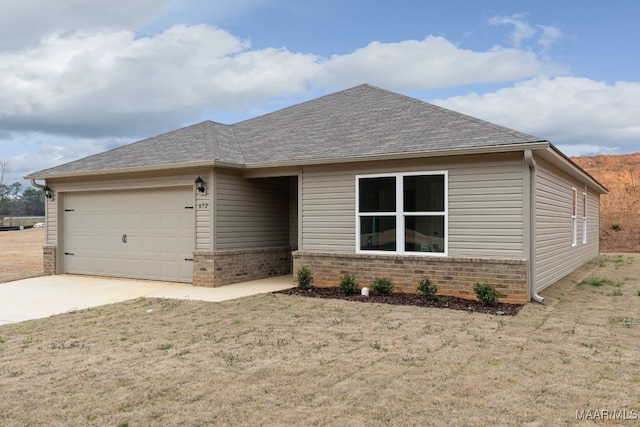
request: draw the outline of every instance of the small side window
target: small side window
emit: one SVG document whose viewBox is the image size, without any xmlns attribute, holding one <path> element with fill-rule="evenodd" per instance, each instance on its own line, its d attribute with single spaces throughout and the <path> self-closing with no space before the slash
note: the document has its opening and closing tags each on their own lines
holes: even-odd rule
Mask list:
<svg viewBox="0 0 640 427">
<path fill-rule="evenodd" d="M 587 243 L 587 195 L 584 191 L 583 193 L 582 206 L 582 243 L 585 244 Z"/>
<path fill-rule="evenodd" d="M 571 232 L 572 238 L 572 242 L 571 244 L 574 248 L 577 244 L 577 209 L 578 211 L 577 204 L 577 189 L 572 187 L 572 203 L 571 226 L 572 228 Z"/>
</svg>

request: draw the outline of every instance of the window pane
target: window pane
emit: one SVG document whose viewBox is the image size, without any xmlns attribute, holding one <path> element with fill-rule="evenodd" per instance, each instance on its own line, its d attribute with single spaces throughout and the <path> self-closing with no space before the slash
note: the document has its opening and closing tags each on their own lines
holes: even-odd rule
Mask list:
<svg viewBox="0 0 640 427">
<path fill-rule="evenodd" d="M 444 216 L 405 216 L 405 251 L 410 252 L 437 252 L 444 253 L 444 241 L 445 237 Z"/>
<path fill-rule="evenodd" d="M 380 177 L 378 178 L 361 178 L 359 181 L 359 212 L 396 212 L 396 177 Z"/>
<path fill-rule="evenodd" d="M 373 250 L 396 251 L 396 220 L 395 216 L 391 217 L 387 216 L 363 216 L 360 220 L 360 250 Z"/>
<path fill-rule="evenodd" d="M 419 176 L 404 176 L 404 212 L 444 212 L 444 195 L 445 191 L 444 182 L 444 175 L 423 175 Z"/>
</svg>

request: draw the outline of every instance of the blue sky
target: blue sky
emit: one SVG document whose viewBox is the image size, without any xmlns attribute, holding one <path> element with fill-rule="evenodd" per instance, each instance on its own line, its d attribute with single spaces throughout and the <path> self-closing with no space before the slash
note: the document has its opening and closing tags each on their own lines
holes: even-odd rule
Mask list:
<svg viewBox="0 0 640 427">
<path fill-rule="evenodd" d="M 365 82 L 424 100 L 550 140 L 568 155 L 621 154 L 640 151 L 640 26 L 640 2 L 633 0 L 604 1 L 590 0 L 537 1 L 489 0 L 408 1 L 316 0 L 55 0 L 0 0 L 0 159 L 11 163 L 11 182 L 32 172 L 207 119 L 229 124 Z"/>
</svg>

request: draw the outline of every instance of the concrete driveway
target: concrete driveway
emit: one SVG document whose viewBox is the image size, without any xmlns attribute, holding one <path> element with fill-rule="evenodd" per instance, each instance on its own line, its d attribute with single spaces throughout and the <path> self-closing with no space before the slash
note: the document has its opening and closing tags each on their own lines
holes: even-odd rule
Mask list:
<svg viewBox="0 0 640 427">
<path fill-rule="evenodd" d="M 47 317 L 51 315 L 133 299 L 140 297 L 186 299 L 216 302 L 262 293 L 277 291 L 293 287 L 293 280 L 291 275 L 257 280 L 214 288 L 195 287 L 189 284 L 154 281 L 71 275 L 55 275 L 38 277 L 0 284 L 0 325 L 34 319 Z"/>
</svg>

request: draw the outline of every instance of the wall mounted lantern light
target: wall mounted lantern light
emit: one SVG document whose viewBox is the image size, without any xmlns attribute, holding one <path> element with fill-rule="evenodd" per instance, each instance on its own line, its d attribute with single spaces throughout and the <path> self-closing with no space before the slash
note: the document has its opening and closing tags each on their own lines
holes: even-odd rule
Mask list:
<svg viewBox="0 0 640 427">
<path fill-rule="evenodd" d="M 203 180 L 199 175 L 198 177 L 195 181 L 195 185 L 197 190 L 202 193 L 206 192 L 205 191 L 205 185 Z"/>
<path fill-rule="evenodd" d="M 46 198 L 53 200 L 54 194 L 53 190 L 47 186 L 46 185 L 43 189 Z"/>
</svg>

